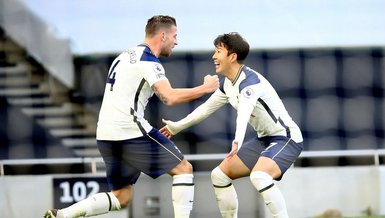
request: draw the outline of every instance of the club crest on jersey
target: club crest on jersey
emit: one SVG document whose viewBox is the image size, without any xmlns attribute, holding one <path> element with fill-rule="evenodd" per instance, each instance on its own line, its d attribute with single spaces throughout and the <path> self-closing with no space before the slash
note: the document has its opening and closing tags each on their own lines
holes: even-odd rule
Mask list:
<svg viewBox="0 0 385 218">
<path fill-rule="evenodd" d="M 249 98 L 253 96 L 254 92 L 251 88 L 246 88 L 244 92 L 243 91 L 243 95 L 247 98 Z"/>
<path fill-rule="evenodd" d="M 156 76 L 158 79 L 161 78 L 165 77 L 165 76 L 162 66 L 159 64 L 155 64 L 154 68 L 153 69 L 156 75 Z"/>
</svg>

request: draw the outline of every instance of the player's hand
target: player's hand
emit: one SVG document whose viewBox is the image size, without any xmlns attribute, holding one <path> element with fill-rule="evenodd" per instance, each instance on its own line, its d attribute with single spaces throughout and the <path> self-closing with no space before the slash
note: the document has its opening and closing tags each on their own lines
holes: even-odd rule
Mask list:
<svg viewBox="0 0 385 218">
<path fill-rule="evenodd" d="M 162 122 L 165 124 L 167 124 L 159 130 L 161 134 L 162 134 L 168 138 L 170 139 L 174 134 L 171 132 L 168 126 L 168 125 L 172 125 L 173 122 L 169 120 L 162 119 Z"/>
<path fill-rule="evenodd" d="M 230 152 L 228 153 L 227 158 L 231 159 L 233 156 L 237 154 L 238 150 L 238 141 L 234 140 L 233 140 L 232 144 L 232 148 Z"/>
<path fill-rule="evenodd" d="M 219 88 L 219 79 L 217 75 L 206 75 L 204 78 L 204 84 L 203 84 L 206 88 L 207 89 L 207 93 L 211 93 L 215 91 Z"/>
<path fill-rule="evenodd" d="M 167 126 L 162 127 L 160 130 L 159 130 L 161 134 L 162 134 L 168 138 L 170 139 L 173 135 L 168 129 Z"/>
</svg>

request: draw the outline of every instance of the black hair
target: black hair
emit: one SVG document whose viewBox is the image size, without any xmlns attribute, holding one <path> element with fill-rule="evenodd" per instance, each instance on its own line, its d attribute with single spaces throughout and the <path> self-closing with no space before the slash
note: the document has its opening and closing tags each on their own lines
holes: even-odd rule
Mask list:
<svg viewBox="0 0 385 218">
<path fill-rule="evenodd" d="M 228 51 L 228 55 L 235 53 L 237 54 L 237 60 L 239 63 L 243 63 L 249 53 L 250 47 L 248 43 L 239 33 L 235 32 L 230 32 L 232 33 L 228 33 L 220 35 L 213 42 L 215 47 L 221 46 L 225 47 Z"/>
</svg>

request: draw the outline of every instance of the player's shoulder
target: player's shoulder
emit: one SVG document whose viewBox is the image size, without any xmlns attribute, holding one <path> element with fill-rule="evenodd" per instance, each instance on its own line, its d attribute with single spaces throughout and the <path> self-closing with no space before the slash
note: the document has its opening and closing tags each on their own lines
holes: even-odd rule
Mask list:
<svg viewBox="0 0 385 218">
<path fill-rule="evenodd" d="M 153 54 L 148 46 L 144 45 L 140 44 L 142 45 L 135 46 L 128 49 L 121 53 L 116 59 L 122 60 L 125 63 L 138 65 L 142 67 L 152 67 L 162 65 L 159 59 Z"/>
<path fill-rule="evenodd" d="M 241 73 L 240 78 L 241 76 L 240 84 L 239 84 L 241 89 L 246 86 L 247 86 L 260 83 L 262 78 L 263 78 L 261 74 L 249 67 L 244 65 L 241 69 Z"/>
<path fill-rule="evenodd" d="M 135 48 L 137 52 L 137 53 L 140 57 L 139 58 L 140 61 L 147 62 L 152 62 L 160 64 L 161 63 L 159 59 L 153 54 L 151 50 L 148 46 L 149 45 L 144 44 L 141 44 L 136 47 Z"/>
<path fill-rule="evenodd" d="M 241 69 L 241 73 L 244 74 L 245 77 L 250 79 L 251 78 L 255 78 L 262 77 L 262 75 L 255 70 L 245 65 L 243 65 Z"/>
</svg>

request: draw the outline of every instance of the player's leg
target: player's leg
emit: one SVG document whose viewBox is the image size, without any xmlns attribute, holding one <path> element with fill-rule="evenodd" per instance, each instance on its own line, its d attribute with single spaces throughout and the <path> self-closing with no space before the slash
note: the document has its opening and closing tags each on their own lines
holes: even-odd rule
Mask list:
<svg viewBox="0 0 385 218">
<path fill-rule="evenodd" d="M 70 218 L 94 216 L 107 213 L 110 211 L 119 210 L 127 206 L 131 202 L 133 190 L 132 184 L 134 184 L 140 175 L 140 172 L 128 164 L 123 161 L 122 155 L 123 146 L 124 142 L 120 141 L 111 142 L 107 141 L 98 141 L 98 147 L 106 165 L 107 173 L 107 180 L 112 191 L 104 193 L 98 193 L 86 199 L 80 201 L 66 208 L 47 211 L 45 215 L 46 218 Z"/>
<path fill-rule="evenodd" d="M 232 183 L 232 180 L 243 177 L 248 176 L 256 163 L 263 148 L 261 147 L 257 137 L 256 137 L 249 140 L 243 144 L 241 148 L 235 156 L 231 158 L 225 158 L 218 167 L 213 170 L 211 174 L 211 177 L 218 205 L 219 208 L 223 217 L 237 217 L 238 205 L 238 200 L 236 191 Z"/>
<path fill-rule="evenodd" d="M 110 192 L 98 193 L 90 197 L 76 203 L 66 208 L 58 210 L 53 210 L 47 211 L 44 217 L 49 218 L 70 218 L 85 217 L 94 216 L 107 213 L 110 211 L 119 210 L 126 205 L 121 204 L 115 194 L 116 193 L 122 196 L 129 192 L 132 192 L 128 186 L 122 189 Z"/>
<path fill-rule="evenodd" d="M 184 158 L 180 151 L 171 140 L 164 136 L 158 130 L 154 129 L 148 134 L 151 147 L 147 150 L 151 151 L 150 158 L 146 163 L 140 163 L 141 160 L 146 159 L 136 155 L 136 162 L 138 169 L 141 169 L 145 173 L 153 178 L 156 178 L 164 173 L 168 173 L 173 177 L 172 194 L 172 199 L 174 210 L 174 214 L 175 218 L 189 218 L 193 205 L 194 191 L 193 174 L 192 165 L 186 160 Z M 142 144 L 138 149 L 143 146 Z"/>
<path fill-rule="evenodd" d="M 266 157 L 260 157 L 255 167 L 250 175 L 251 181 L 255 188 L 259 191 L 263 198 L 265 203 L 273 216 L 273 217 L 277 217 L 281 218 L 288 217 L 285 200 L 282 194 L 278 188 L 273 182 L 273 178 L 279 177 L 282 174 L 277 164 L 272 160 Z"/>
<path fill-rule="evenodd" d="M 286 171 L 294 162 L 302 151 L 302 146 L 287 138 L 279 138 L 272 137 L 268 144 L 266 149 L 261 153 L 261 157 L 259 158 L 250 175 L 251 182 L 260 193 L 273 217 L 280 218 L 286 218 L 288 215 L 285 200 L 278 187 L 273 183 L 273 179 L 280 180 L 282 176 Z"/>
<path fill-rule="evenodd" d="M 172 200 L 174 209 L 174 213 L 176 218 L 189 218 L 190 214 L 193 207 L 194 196 L 194 192 L 193 171 L 192 166 L 187 160 L 183 159 L 180 163 L 169 172 L 173 179 L 172 190 Z"/>
<path fill-rule="evenodd" d="M 211 178 L 218 206 L 222 217 L 227 218 L 236 218 L 238 211 L 238 199 L 237 194 L 232 182 L 235 179 L 242 177 L 248 176 L 250 172 L 249 168 L 241 161 L 237 155 L 236 155 L 231 158 L 225 158 L 211 173 Z"/>
</svg>

